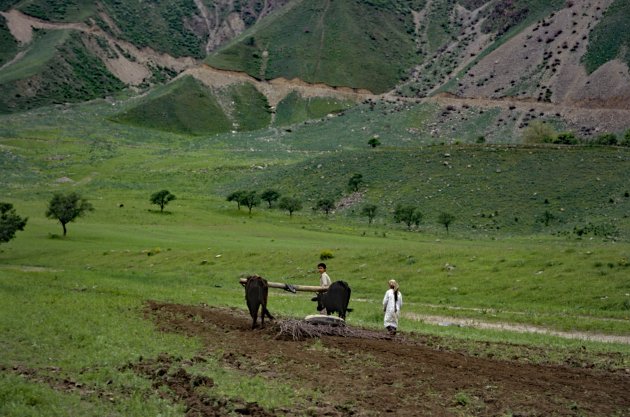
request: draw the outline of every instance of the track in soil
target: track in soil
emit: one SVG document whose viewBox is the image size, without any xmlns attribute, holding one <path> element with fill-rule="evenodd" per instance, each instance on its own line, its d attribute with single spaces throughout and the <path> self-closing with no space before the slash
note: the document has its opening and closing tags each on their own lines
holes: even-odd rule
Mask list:
<svg viewBox="0 0 630 417">
<path fill-rule="evenodd" d="M 477 357 L 464 353 L 446 351 L 426 343 L 427 339 L 417 335 L 400 334 L 393 339 L 383 338 L 381 333 L 364 330 L 351 337 L 321 336 L 317 342 L 313 339 L 298 341 L 278 336 L 279 326 L 269 325 L 263 330 L 250 330 L 251 320 L 244 310 L 147 302 L 146 314 L 155 321 L 161 331 L 178 333 L 200 338 L 208 353 L 222 351 L 225 367 L 237 369 L 245 375 L 259 375 L 265 378 L 278 380 L 295 388 L 305 388 L 320 391 L 322 400 L 313 400 L 311 404 L 296 404 L 293 409 L 265 410 L 255 404 L 248 404 L 242 412 L 259 415 L 318 415 L 341 416 L 349 415 L 450 416 L 472 415 L 477 416 L 630 416 L 630 373 L 556 365 L 536 365 Z M 221 410 L 205 411 L 191 406 L 189 415 L 221 415 Z M 194 385 L 188 380 L 183 384 L 191 397 Z M 319 344 L 319 349 L 313 349 L 314 342 Z M 156 376 L 154 371 L 145 374 Z"/>
</svg>

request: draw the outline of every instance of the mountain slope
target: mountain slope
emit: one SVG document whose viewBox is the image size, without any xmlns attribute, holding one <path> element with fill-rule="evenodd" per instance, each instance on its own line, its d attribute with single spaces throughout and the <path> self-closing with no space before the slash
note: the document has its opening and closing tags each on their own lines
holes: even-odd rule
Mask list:
<svg viewBox="0 0 630 417">
<path fill-rule="evenodd" d="M 178 1 L 172 0 L 156 3 L 119 2 L 111 0 L 95 3 L 81 0 L 61 1 L 36 0 L 25 2 L 9 1 L 0 2 L 0 44 L 3 48 L 0 54 L 0 89 L 4 94 L 0 95 L 0 112 L 18 111 L 53 103 L 83 101 L 95 98 L 93 94 L 65 96 L 41 83 L 41 74 L 36 71 L 20 72 L 25 65 L 34 68 L 29 60 L 33 50 L 41 49 L 42 37 L 38 32 L 42 30 L 62 33 L 72 31 L 75 45 L 100 62 L 95 68 L 95 77 L 102 77 L 102 66 L 108 74 L 124 85 L 114 87 L 104 85 L 97 96 L 104 97 L 126 86 L 144 88 L 163 83 L 196 64 L 198 59 L 205 56 L 206 48 L 214 47 L 245 29 L 276 8 L 284 4 L 285 0 L 269 1 L 261 8 L 256 0 L 242 1 L 236 5 L 229 0 L 213 2 L 210 6 L 199 0 Z M 49 50 L 57 61 L 72 61 L 72 57 L 65 56 L 67 49 L 56 49 L 54 41 L 42 48 Z M 50 71 L 46 58 L 39 57 L 38 71 Z M 29 99 L 33 94 L 38 99 Z"/>
<path fill-rule="evenodd" d="M 0 112 L 19 111 L 48 104 L 79 101 L 108 96 L 129 86 L 133 92 L 143 92 L 169 82 L 182 73 L 193 75 L 211 89 L 219 88 L 229 76 L 231 83 L 247 83 L 264 95 L 272 111 L 271 125 L 276 121 L 273 112 L 293 92 L 300 93 L 296 103 L 305 103 L 317 97 L 327 100 L 351 100 L 340 106 L 321 106 L 313 113 L 304 109 L 290 113 L 285 101 L 278 119 L 281 123 L 294 123 L 346 108 L 350 101 L 383 100 L 411 104 L 421 99 L 443 103 L 447 93 L 449 99 L 490 109 L 500 108 L 501 116 L 478 129 L 488 138 L 508 134 L 516 141 L 535 114 L 556 115 L 548 120 L 558 129 L 568 128 L 586 137 L 608 132 L 623 133 L 630 125 L 627 113 L 630 109 L 629 36 L 624 26 L 630 19 L 630 8 L 625 0 L 342 0 L 213 1 L 189 0 L 175 4 L 173 0 L 147 5 L 109 0 L 101 2 L 32 0 L 1 2 L 0 43 L 4 47 L 0 59 Z M 62 81 L 76 78 L 77 90 L 72 84 L 59 88 L 42 81 L 60 72 Z M 523 108 L 525 113 L 511 114 L 503 109 L 508 101 L 511 110 Z M 594 110 L 591 116 L 580 122 L 584 109 Z M 433 124 L 449 121 L 441 116 Z"/>
<path fill-rule="evenodd" d="M 282 77 L 290 79 L 298 78 L 308 82 L 365 89 L 377 93 L 388 91 L 404 76 L 406 71 L 412 65 L 415 56 L 414 25 L 410 7 L 404 1 L 384 2 L 312 0 L 294 2 L 288 7 L 264 21 L 227 46 L 207 58 L 206 63 L 221 68 L 243 71 L 256 78 L 266 80 Z"/>
</svg>

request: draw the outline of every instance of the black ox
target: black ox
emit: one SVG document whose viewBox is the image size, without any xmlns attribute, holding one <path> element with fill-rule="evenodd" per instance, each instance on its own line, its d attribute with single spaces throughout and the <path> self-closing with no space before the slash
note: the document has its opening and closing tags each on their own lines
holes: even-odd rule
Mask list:
<svg viewBox="0 0 630 417">
<path fill-rule="evenodd" d="M 351 290 L 348 284 L 344 281 L 336 281 L 331 284 L 326 292 L 318 293 L 316 297 L 312 298 L 312 301 L 317 301 L 317 310 L 322 311 L 325 307 L 327 315 L 337 312 L 340 318 L 345 319 L 346 313 L 353 311 L 348 306 L 351 294 Z"/>
<path fill-rule="evenodd" d="M 252 320 L 252 329 L 256 328 L 258 312 L 260 311 L 261 323 L 261 328 L 264 328 L 264 321 L 265 315 L 272 321 L 273 317 L 267 309 L 268 289 L 268 281 L 258 275 L 248 276 L 245 286 L 245 298 Z"/>
</svg>

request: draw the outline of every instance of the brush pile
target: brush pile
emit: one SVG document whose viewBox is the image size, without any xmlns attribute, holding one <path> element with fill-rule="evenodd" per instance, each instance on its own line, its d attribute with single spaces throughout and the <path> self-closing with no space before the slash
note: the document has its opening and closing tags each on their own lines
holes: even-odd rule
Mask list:
<svg viewBox="0 0 630 417">
<path fill-rule="evenodd" d="M 386 333 L 363 329 L 355 328 L 345 325 L 314 324 L 304 320 L 286 319 L 288 320 L 280 320 L 275 323 L 273 330 L 277 332 L 275 338 L 281 340 L 303 341 L 312 338 L 318 338 L 324 336 L 350 337 L 368 339 L 390 339 L 391 337 Z"/>
</svg>

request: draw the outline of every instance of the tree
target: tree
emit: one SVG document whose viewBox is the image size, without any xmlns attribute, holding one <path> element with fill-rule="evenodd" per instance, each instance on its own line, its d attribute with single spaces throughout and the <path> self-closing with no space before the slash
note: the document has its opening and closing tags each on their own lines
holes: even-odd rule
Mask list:
<svg viewBox="0 0 630 417">
<path fill-rule="evenodd" d="M 279 202 L 279 208 L 283 210 L 288 210 L 289 214 L 291 218 L 294 211 L 298 211 L 302 209 L 302 204 L 297 198 L 291 197 L 282 197 Z"/>
<path fill-rule="evenodd" d="M 320 209 L 325 212 L 326 216 L 328 216 L 329 212 L 333 210 L 335 208 L 335 204 L 333 199 L 329 198 L 322 198 L 324 199 L 320 199 L 317 203 L 317 208 Z"/>
<path fill-rule="evenodd" d="M 368 143 L 372 148 L 376 148 L 377 146 L 381 145 L 381 142 L 377 139 L 379 138 L 373 137 L 368 142 Z"/>
<path fill-rule="evenodd" d="M 228 195 L 226 199 L 229 203 L 233 201 L 237 203 L 237 207 L 239 211 L 244 195 L 248 192 L 243 190 L 239 190 L 239 191 L 232 192 L 232 193 Z"/>
<path fill-rule="evenodd" d="M 532 121 L 529 125 L 524 131 L 523 135 L 523 139 L 524 143 L 532 144 L 537 143 L 551 143 L 556 139 L 557 133 L 555 129 L 549 124 L 539 121 Z"/>
<path fill-rule="evenodd" d="M 17 231 L 23 231 L 28 219 L 20 217 L 16 212 L 12 204 L 4 202 L 0 202 L 0 243 L 4 242 L 8 242 L 14 238 Z"/>
<path fill-rule="evenodd" d="M 408 230 L 411 230 L 412 226 L 417 226 L 421 223 L 423 215 L 419 210 L 412 206 L 399 204 L 395 209 L 394 216 L 394 220 L 399 223 L 401 222 L 407 225 Z"/>
<path fill-rule="evenodd" d="M 277 191 L 272 189 L 266 189 L 261 195 L 261 199 L 267 202 L 270 209 L 272 207 L 272 203 L 276 201 L 280 198 L 281 194 Z"/>
<path fill-rule="evenodd" d="M 625 133 L 623 140 L 620 143 L 620 145 L 628 147 L 630 147 L 630 129 L 628 129 Z"/>
<path fill-rule="evenodd" d="M 355 192 L 358 191 L 360 186 L 363 182 L 363 178 L 362 174 L 357 173 L 352 176 L 349 180 L 348 185 L 351 191 Z"/>
<path fill-rule="evenodd" d="M 438 222 L 443 225 L 446 229 L 448 235 L 449 232 L 449 227 L 451 223 L 455 220 L 455 216 L 452 214 L 447 212 L 443 212 L 439 214 L 438 218 Z"/>
<path fill-rule="evenodd" d="M 371 225 L 373 220 L 375 217 L 377 210 L 377 206 L 373 204 L 366 204 L 366 205 L 362 207 L 361 214 L 368 217 L 369 224 Z"/>
<path fill-rule="evenodd" d="M 175 200 L 176 196 L 172 194 L 167 190 L 162 190 L 152 194 L 150 198 L 150 202 L 160 206 L 161 212 L 163 212 L 165 206 L 171 201 Z"/>
<path fill-rule="evenodd" d="M 55 193 L 49 203 L 49 205 L 45 215 L 49 218 L 58 220 L 61 224 L 63 229 L 63 237 L 67 234 L 66 224 L 73 221 L 77 218 L 83 216 L 86 212 L 94 210 L 93 206 L 85 199 L 75 192 L 68 193 L 70 194 Z"/>
<path fill-rule="evenodd" d="M 251 212 L 253 207 L 258 206 L 261 200 L 260 196 L 258 195 L 256 191 L 248 191 L 243 194 L 241 199 L 240 204 L 244 205 L 248 208 L 250 217 L 251 216 Z"/>
<path fill-rule="evenodd" d="M 550 223 L 556 219 L 556 217 L 554 214 L 547 210 L 546 209 L 539 218 L 538 220 L 542 223 L 547 227 L 548 227 Z"/>
</svg>

